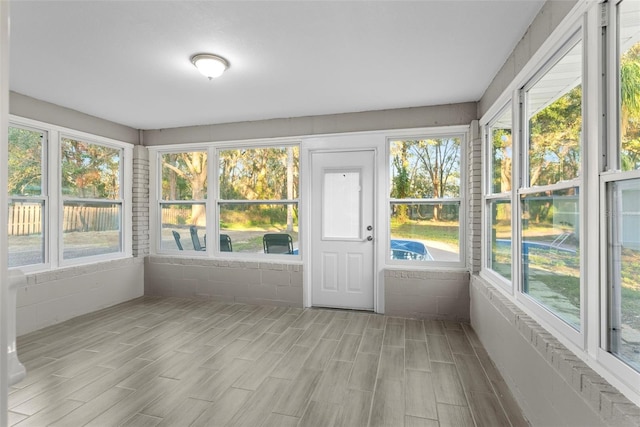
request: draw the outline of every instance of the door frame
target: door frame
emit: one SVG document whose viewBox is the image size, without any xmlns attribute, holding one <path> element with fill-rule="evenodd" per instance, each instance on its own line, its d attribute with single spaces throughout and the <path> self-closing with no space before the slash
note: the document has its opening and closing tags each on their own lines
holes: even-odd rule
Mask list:
<svg viewBox="0 0 640 427">
<path fill-rule="evenodd" d="M 360 151 L 372 151 L 374 155 L 373 186 L 373 216 L 375 244 L 373 254 L 373 311 L 377 313 L 384 313 L 384 298 L 382 286 L 383 280 L 379 262 L 379 248 L 378 241 L 384 241 L 385 235 L 380 213 L 380 193 L 381 181 L 387 174 L 381 173 L 381 153 L 385 153 L 386 136 L 381 132 L 357 133 L 305 138 L 301 145 L 300 160 L 300 169 L 308 173 L 301 173 L 300 180 L 301 204 L 304 208 L 300 215 L 300 221 L 305 230 L 310 230 L 314 216 L 310 209 L 312 193 L 312 155 L 316 153 L 334 153 Z M 311 268 L 312 256 L 311 233 L 304 233 L 301 243 L 304 249 L 302 253 L 303 269 L 303 307 L 313 307 L 312 292 L 312 273 Z"/>
<path fill-rule="evenodd" d="M 372 149 L 345 149 L 332 151 L 316 150 L 311 152 L 311 184 L 313 191 L 309 194 L 316 199 L 311 202 L 310 219 L 313 227 L 309 229 L 310 244 L 309 249 L 310 261 L 309 268 L 311 280 L 310 284 L 312 304 L 319 307 L 336 307 L 348 309 L 374 310 L 376 261 L 377 231 L 375 226 L 376 208 L 376 151 Z M 352 172 L 357 170 L 361 178 L 360 223 L 358 231 L 360 238 L 323 238 L 324 218 L 323 219 L 325 190 L 324 174 L 329 171 Z M 337 248 L 342 247 L 341 251 L 354 246 L 361 248 L 356 250 L 363 256 L 363 265 L 365 269 L 361 270 L 366 280 L 360 281 L 362 292 L 358 298 L 344 293 L 341 285 L 338 290 L 338 295 L 329 295 L 320 291 L 321 285 L 315 281 L 319 279 L 318 274 L 322 264 L 321 255 L 328 245 L 333 247 L 332 240 L 343 240 L 345 246 L 338 244 Z M 346 258 L 340 257 L 338 264 L 346 263 Z M 362 180 L 366 176 L 372 180 L 366 184 Z M 365 230 L 366 223 L 374 228 L 370 231 Z M 366 234 L 374 238 L 372 242 L 367 242 Z M 351 157 L 343 163 L 343 155 Z M 343 274 L 337 272 L 337 277 L 341 277 L 346 280 Z M 316 177 L 320 177 L 320 182 L 313 182 Z M 341 163 L 345 166 L 334 166 Z M 346 282 L 340 284 L 347 286 Z M 347 254 L 352 251 L 347 249 Z"/>
</svg>

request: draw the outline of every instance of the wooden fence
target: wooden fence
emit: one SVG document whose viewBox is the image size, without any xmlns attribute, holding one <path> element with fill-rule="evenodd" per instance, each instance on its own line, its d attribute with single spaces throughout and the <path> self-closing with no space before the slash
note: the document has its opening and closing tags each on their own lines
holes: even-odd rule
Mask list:
<svg viewBox="0 0 640 427">
<path fill-rule="evenodd" d="M 172 206 L 171 208 L 162 208 L 162 225 L 179 225 L 190 224 L 193 213 L 192 212 L 192 207 L 184 208 L 177 208 Z"/>
<path fill-rule="evenodd" d="M 101 207 L 93 206 L 83 206 L 73 205 L 71 206 L 65 206 L 63 210 L 63 232 L 84 231 L 97 231 L 118 230 L 120 221 L 120 210 L 118 206 Z M 22 236 L 34 234 L 41 234 L 43 225 L 42 205 L 36 204 L 29 204 L 15 203 L 9 206 L 8 219 L 8 236 Z"/>
</svg>

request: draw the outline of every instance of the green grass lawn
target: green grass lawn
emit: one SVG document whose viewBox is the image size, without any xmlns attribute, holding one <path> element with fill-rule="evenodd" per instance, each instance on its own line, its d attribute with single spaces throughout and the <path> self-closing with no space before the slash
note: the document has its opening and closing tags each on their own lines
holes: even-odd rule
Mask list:
<svg viewBox="0 0 640 427">
<path fill-rule="evenodd" d="M 541 281 L 552 291 L 565 298 L 568 302 L 576 307 L 580 307 L 580 270 L 579 255 L 558 251 L 541 251 L 532 249 L 529 255 L 530 279 Z M 622 252 L 621 262 L 622 266 L 621 273 L 621 317 L 622 323 L 640 332 L 640 251 L 624 248 Z M 510 252 L 506 250 L 496 250 L 494 270 L 506 277 L 510 277 L 510 266 L 507 262 L 510 258 Z M 543 227 L 533 231 L 542 235 L 549 227 Z"/>
<path fill-rule="evenodd" d="M 401 224 L 394 220 L 391 220 L 391 236 L 410 239 L 437 241 L 454 245 L 458 245 L 459 239 L 459 221 L 454 221 L 411 220 Z"/>
</svg>

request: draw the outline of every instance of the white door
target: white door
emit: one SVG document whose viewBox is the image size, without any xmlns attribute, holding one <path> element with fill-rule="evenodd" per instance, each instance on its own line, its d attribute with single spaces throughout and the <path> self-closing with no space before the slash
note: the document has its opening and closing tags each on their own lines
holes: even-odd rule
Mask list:
<svg viewBox="0 0 640 427">
<path fill-rule="evenodd" d="M 311 255 L 312 305 L 319 306 L 372 310 L 374 306 L 374 172 L 375 152 L 371 149 L 357 151 L 319 152 L 312 154 L 311 162 L 312 166 L 311 238 L 310 247 Z"/>
</svg>

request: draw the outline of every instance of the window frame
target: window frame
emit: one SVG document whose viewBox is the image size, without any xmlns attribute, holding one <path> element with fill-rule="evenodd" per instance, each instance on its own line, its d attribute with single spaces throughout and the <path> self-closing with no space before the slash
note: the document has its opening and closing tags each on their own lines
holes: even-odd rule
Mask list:
<svg viewBox="0 0 640 427">
<path fill-rule="evenodd" d="M 385 232 L 386 236 L 384 255 L 384 264 L 389 267 L 394 268 L 402 267 L 414 269 L 444 269 L 448 268 L 458 269 L 467 267 L 467 246 L 465 238 L 467 225 L 467 211 L 466 202 L 468 195 L 468 189 L 467 182 L 468 178 L 467 161 L 466 157 L 468 144 L 470 140 L 470 133 L 469 126 L 446 126 L 437 128 L 432 128 L 416 132 L 409 131 L 401 133 L 386 133 L 385 140 L 385 151 L 388 176 L 387 176 L 384 196 L 387 211 L 385 220 L 386 228 Z M 391 147 L 392 141 L 429 139 L 456 138 L 460 138 L 460 151 L 459 155 L 460 171 L 460 189 L 458 197 L 424 198 L 406 198 L 400 199 L 391 197 L 391 178 L 390 173 Z M 458 213 L 459 228 L 458 233 L 458 243 L 459 257 L 458 261 L 414 260 L 401 260 L 391 259 L 391 250 L 390 246 L 391 236 L 390 218 L 393 204 L 429 204 L 442 202 L 449 204 L 457 203 L 459 208 Z"/>
<path fill-rule="evenodd" d="M 518 181 L 515 174 L 517 160 L 516 153 L 516 146 L 519 142 L 517 135 L 516 117 L 514 113 L 515 108 L 513 99 L 508 99 L 483 127 L 482 161 L 484 161 L 482 187 L 483 196 L 482 235 L 482 250 L 485 256 L 482 256 L 481 275 L 494 282 L 504 290 L 510 294 L 514 293 L 513 279 L 516 270 L 514 261 L 515 257 L 514 232 L 517 226 L 513 209 L 516 208 L 513 202 L 514 194 L 518 186 Z M 492 269 L 490 260 L 492 255 L 491 246 L 493 242 L 491 212 L 489 207 L 491 203 L 505 200 L 511 204 L 511 279 L 505 277 Z M 493 145 L 491 131 L 495 123 L 509 111 L 511 112 L 512 159 L 511 176 L 511 190 L 497 193 L 492 191 L 493 170 Z"/>
<path fill-rule="evenodd" d="M 133 173 L 133 144 L 61 126 L 13 115 L 9 115 L 9 124 L 13 127 L 27 128 L 45 132 L 47 136 L 45 155 L 42 159 L 45 163 L 43 171 L 43 187 L 46 182 L 47 194 L 44 216 L 45 240 L 45 262 L 43 263 L 12 267 L 28 273 L 32 273 L 125 258 L 130 258 L 132 254 L 132 218 L 133 214 L 132 199 L 133 188 L 126 183 L 132 183 Z M 122 204 L 120 222 L 120 251 L 108 254 L 96 255 L 64 260 L 63 256 L 62 215 L 64 199 L 62 193 L 60 178 L 61 168 L 61 145 L 63 137 L 75 139 L 121 150 L 119 185 Z"/>
<path fill-rule="evenodd" d="M 15 202 L 31 203 L 40 202 L 42 205 L 42 217 L 43 263 L 27 264 L 18 266 L 8 267 L 11 269 L 20 269 L 25 272 L 47 268 L 51 265 L 49 258 L 49 246 L 50 234 L 49 229 L 50 225 L 49 220 L 49 207 L 50 207 L 48 166 L 49 152 L 49 142 L 50 136 L 48 131 L 42 127 L 23 124 L 11 118 L 9 122 L 9 128 L 17 128 L 30 131 L 41 132 L 43 136 L 41 150 L 41 162 L 40 166 L 41 174 L 41 194 L 38 196 L 14 196 L 8 193 L 8 206 Z"/>
<path fill-rule="evenodd" d="M 60 265 L 75 265 L 83 262 L 79 260 L 110 259 L 115 254 L 119 254 L 124 251 L 125 245 L 123 223 L 125 204 L 124 194 L 126 185 L 124 179 L 124 162 L 125 152 L 124 148 L 105 141 L 100 142 L 96 138 L 90 137 L 79 137 L 77 134 L 65 132 L 59 132 L 58 141 L 58 152 L 59 170 L 61 174 L 62 156 L 62 145 L 64 139 L 73 140 L 79 140 L 85 143 L 118 150 L 120 156 L 118 164 L 119 174 L 119 185 L 118 198 L 111 199 L 103 198 L 86 198 L 66 196 L 62 194 L 62 183 L 60 182 L 59 189 L 58 218 L 64 219 L 64 208 L 67 203 L 78 204 L 89 203 L 99 205 L 120 205 L 119 223 L 120 221 L 119 251 L 101 255 L 92 255 L 66 259 L 64 257 L 64 251 L 65 247 L 64 242 L 63 220 L 58 221 L 59 249 L 59 253 Z"/>
<path fill-rule="evenodd" d="M 583 115 L 581 165 L 581 223 L 580 227 L 582 267 L 581 272 L 583 297 L 581 301 L 582 329 L 577 332 L 525 298 L 520 291 L 511 293 L 499 284 L 483 264 L 479 275 L 509 301 L 533 319 L 610 383 L 633 401 L 640 399 L 640 374 L 607 351 L 608 305 L 608 271 L 606 183 L 616 179 L 619 152 L 618 121 L 617 6 L 621 0 L 615 0 L 608 2 L 586 2 L 576 4 L 564 19 L 511 81 L 502 93 L 491 100 L 479 123 L 481 127 L 486 125 L 512 97 L 518 106 L 520 91 L 576 32 L 583 33 Z M 520 158 L 522 131 L 522 113 L 516 108 L 514 126 L 514 158 Z M 514 161 L 513 182 L 520 177 L 521 162 Z M 514 280 L 520 281 L 519 266 L 515 265 Z M 637 172 L 626 172 L 625 179 L 640 176 Z M 487 215 L 486 204 L 482 204 L 483 218 Z M 518 228 L 521 221 L 518 214 L 514 212 Z M 486 238 L 487 231 L 483 229 L 482 236 Z M 482 251 L 486 251 L 486 244 L 482 244 Z M 512 200 L 519 200 L 515 194 Z M 520 253 L 513 259 L 520 259 Z M 513 285 L 518 288 L 520 283 Z"/>
<path fill-rule="evenodd" d="M 604 76 L 602 107 L 604 118 L 603 122 L 606 130 L 603 134 L 603 145 L 604 161 L 599 175 L 600 195 L 599 203 L 600 207 L 599 223 L 600 237 L 600 283 L 607 284 L 600 287 L 599 297 L 600 325 L 596 357 L 606 370 L 612 373 L 617 381 L 616 385 L 628 395 L 640 396 L 640 390 L 637 385 L 640 381 L 640 372 L 611 352 L 610 334 L 612 326 L 611 283 L 613 266 L 609 246 L 609 238 L 611 231 L 608 208 L 609 200 L 607 186 L 612 183 L 636 179 L 640 179 L 640 170 L 623 171 L 621 165 L 622 142 L 620 136 L 621 117 L 620 98 L 620 30 L 619 7 L 624 0 L 603 3 L 608 17 L 605 36 L 603 37 L 602 48 Z"/>
<path fill-rule="evenodd" d="M 586 98 L 595 95 L 588 90 L 595 80 L 586 67 L 594 65 L 588 58 L 587 41 L 594 40 L 587 37 L 588 27 L 587 13 L 590 5 L 586 3 L 573 9 L 573 20 L 568 20 L 561 32 L 556 31 L 546 40 L 544 46 L 536 52 L 520 73 L 516 76 L 505 90 L 492 104 L 480 120 L 479 125 L 483 132 L 483 170 L 482 235 L 481 255 L 482 263 L 479 274 L 520 308 L 547 328 L 562 342 L 575 351 L 580 352 L 586 349 L 586 332 L 588 319 L 586 315 L 586 283 L 584 276 L 586 261 L 586 239 L 580 238 L 581 265 L 580 270 L 581 289 L 580 304 L 580 332 L 562 320 L 551 311 L 523 292 L 521 196 L 548 190 L 557 190 L 574 186 L 576 182 L 580 193 L 579 206 L 581 215 L 579 228 L 581 236 L 585 236 L 586 222 L 585 214 L 587 201 L 583 191 L 585 178 L 587 138 L 599 138 L 588 129 L 585 118 L 587 111 Z M 528 160 L 528 119 L 524 107 L 525 101 L 524 92 L 534 85 L 578 42 L 581 42 L 582 69 L 581 74 L 582 98 L 581 166 L 579 175 L 571 182 L 561 181 L 551 185 L 527 187 L 529 177 Z M 488 250 L 490 243 L 489 211 L 486 196 L 490 188 L 488 181 L 487 157 L 491 155 L 490 141 L 486 136 L 486 128 L 509 104 L 513 109 L 512 132 L 512 190 L 510 198 L 512 209 L 512 284 L 508 283 L 487 267 L 487 257 L 491 256 Z M 592 20 L 597 15 L 591 11 L 589 15 Z"/>
<path fill-rule="evenodd" d="M 156 168 L 150 168 L 150 173 L 154 176 L 153 170 L 157 170 L 156 183 L 155 188 L 157 205 L 155 219 L 155 223 L 161 228 L 153 227 L 151 235 L 156 237 L 152 240 L 157 253 L 165 253 L 175 255 L 203 257 L 207 256 L 211 252 L 210 245 L 207 245 L 206 250 L 202 251 L 189 250 L 167 249 L 162 249 L 162 239 L 158 237 L 158 231 L 162 234 L 162 209 L 163 205 L 187 205 L 202 204 L 205 206 L 206 230 L 206 235 L 211 235 L 209 218 L 210 212 L 210 206 L 208 202 L 211 199 L 210 194 L 211 161 L 212 157 L 211 149 L 207 147 L 189 145 L 185 145 L 185 149 L 178 149 L 179 147 L 175 147 L 169 150 L 160 150 L 156 152 L 156 158 L 154 164 Z M 168 154 L 187 153 L 202 152 L 207 153 L 207 190 L 205 193 L 205 198 L 197 200 L 191 199 L 164 200 L 162 191 L 162 156 Z M 184 237 L 190 238 L 190 236 L 185 236 Z"/>
<path fill-rule="evenodd" d="M 271 140 L 251 140 L 232 142 L 212 142 L 185 144 L 175 144 L 159 147 L 150 147 L 150 184 L 150 197 L 155 197 L 155 201 L 151 201 L 150 205 L 154 207 L 150 217 L 150 243 L 156 254 L 163 254 L 182 257 L 223 258 L 229 258 L 241 260 L 257 260 L 287 261 L 295 263 L 300 263 L 302 259 L 302 250 L 300 246 L 297 254 L 291 255 L 220 251 L 219 244 L 220 226 L 220 204 L 296 204 L 300 210 L 300 194 L 294 199 L 252 200 L 233 200 L 221 199 L 219 193 L 219 155 L 220 151 L 246 149 L 298 147 L 298 161 L 301 161 L 301 142 L 299 138 L 283 138 Z M 207 244 L 206 251 L 183 251 L 162 249 L 158 233 L 161 226 L 162 180 L 161 158 L 162 154 L 192 152 L 194 151 L 206 151 L 208 156 L 207 167 L 207 188 L 206 197 L 204 201 L 207 221 L 206 232 L 207 236 L 216 236 L 213 244 Z M 301 246 L 303 230 L 299 221 L 298 225 L 299 241 Z M 196 203 L 200 202 L 180 200 L 174 202 L 179 204 Z M 298 186 L 300 193 L 300 176 Z"/>
<path fill-rule="evenodd" d="M 557 315 L 549 308 L 525 292 L 524 288 L 522 244 L 523 240 L 522 217 L 522 202 L 524 197 L 542 192 L 552 192 L 577 187 L 579 194 L 579 228 L 580 236 L 584 236 L 586 217 L 584 193 L 585 162 L 587 141 L 589 137 L 585 117 L 587 113 L 586 102 L 588 95 L 588 85 L 586 68 L 587 48 L 584 25 L 581 20 L 578 28 L 571 32 L 557 48 L 553 50 L 547 61 L 541 66 L 536 71 L 517 92 L 519 103 L 519 123 L 520 137 L 517 145 L 518 157 L 518 181 L 511 207 L 515 207 L 517 221 L 516 236 L 515 255 L 513 259 L 518 260 L 517 277 L 517 298 L 523 305 L 546 323 L 550 325 L 577 346 L 584 348 L 586 321 L 586 311 L 585 304 L 586 300 L 585 261 L 586 254 L 585 239 L 581 237 L 579 242 L 580 254 L 580 329 L 577 330 Z M 582 124 L 580 138 L 580 170 L 578 176 L 569 180 L 561 180 L 552 184 L 531 186 L 529 172 L 529 116 L 527 108 L 527 92 L 533 87 L 567 54 L 579 43 L 581 43 L 581 84 L 582 88 L 581 105 Z"/>
<path fill-rule="evenodd" d="M 256 200 L 234 199 L 222 199 L 220 195 L 220 171 L 219 164 L 220 152 L 229 150 L 281 148 L 297 147 L 298 151 L 298 167 L 300 167 L 301 145 L 300 141 L 273 140 L 268 142 L 257 142 L 247 141 L 233 145 L 225 144 L 216 145 L 214 157 L 215 165 L 215 207 L 214 230 L 216 242 L 219 242 L 220 226 L 221 205 L 240 205 L 244 204 L 251 205 L 288 205 L 293 204 L 298 207 L 298 212 L 300 212 L 300 190 L 301 186 L 300 173 L 300 169 L 298 176 L 298 197 L 291 199 L 264 199 Z M 221 252 L 219 249 L 219 244 L 214 245 L 216 255 L 233 258 L 275 260 L 288 261 L 302 261 L 302 250 L 301 246 L 302 238 L 302 233 L 300 221 L 298 221 L 298 253 L 296 254 L 294 249 L 294 254 L 287 254 L 236 252 Z"/>
</svg>

